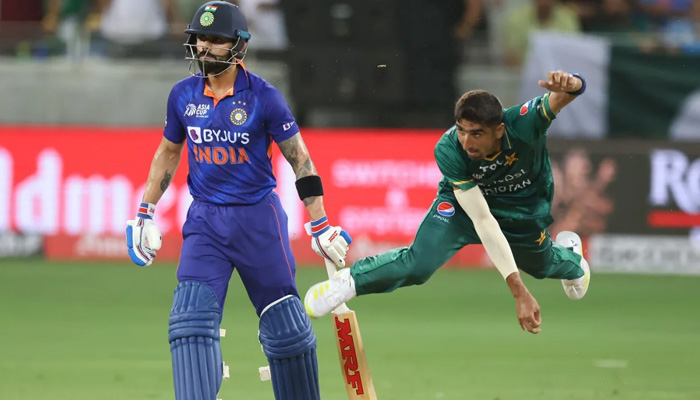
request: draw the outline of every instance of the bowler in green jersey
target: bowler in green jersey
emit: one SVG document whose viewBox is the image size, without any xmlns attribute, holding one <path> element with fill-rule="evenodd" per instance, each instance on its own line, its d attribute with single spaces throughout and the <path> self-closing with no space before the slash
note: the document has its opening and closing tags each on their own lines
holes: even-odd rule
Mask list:
<svg viewBox="0 0 700 400">
<path fill-rule="evenodd" d="M 508 285 L 515 299 L 517 316 L 522 329 L 534 333 L 540 332 L 540 306 L 522 282 L 519 269 L 538 279 L 547 278 L 560 279 L 568 298 L 579 299 L 585 295 L 590 281 L 590 269 L 582 254 L 581 240 L 575 233 L 566 231 L 560 233 L 554 242 L 550 239 L 548 228 L 552 223 L 551 208 L 554 190 L 552 172 L 546 146 L 547 129 L 562 109 L 585 91 L 585 81 L 581 75 L 552 70 L 539 84 L 549 92 L 526 103 L 505 109 L 493 94 L 479 90 L 466 92 L 455 105 L 455 125 L 442 135 L 435 148 L 435 159 L 443 175 L 436 198 L 423 220 L 411 245 L 374 256 L 359 259 L 351 267 L 339 270 L 334 277 L 311 287 L 305 296 L 305 307 L 311 316 L 317 318 L 330 312 L 340 304 L 360 295 L 390 292 L 400 287 L 423 284 L 448 260 L 465 245 L 481 243 Z"/>
</svg>

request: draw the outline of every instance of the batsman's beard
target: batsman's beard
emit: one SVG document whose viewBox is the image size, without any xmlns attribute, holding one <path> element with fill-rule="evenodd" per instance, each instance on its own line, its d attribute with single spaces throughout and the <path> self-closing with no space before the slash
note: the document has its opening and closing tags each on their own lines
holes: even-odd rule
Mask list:
<svg viewBox="0 0 700 400">
<path fill-rule="evenodd" d="M 198 66 L 203 76 L 214 76 L 218 75 L 222 73 L 234 65 L 230 61 L 234 58 L 231 56 L 220 56 L 211 54 L 207 52 L 204 52 L 197 55 L 198 60 L 197 61 Z M 207 59 L 202 58 L 206 56 L 215 58 L 213 60 Z"/>
</svg>

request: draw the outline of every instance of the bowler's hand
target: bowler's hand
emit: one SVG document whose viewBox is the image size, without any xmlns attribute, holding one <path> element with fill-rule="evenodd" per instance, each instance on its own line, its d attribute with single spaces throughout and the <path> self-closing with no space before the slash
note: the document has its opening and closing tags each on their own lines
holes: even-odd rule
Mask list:
<svg viewBox="0 0 700 400">
<path fill-rule="evenodd" d="M 552 71 L 548 73 L 547 81 L 539 80 L 538 85 L 552 92 L 575 92 L 581 89 L 583 83 L 581 79 L 571 74 L 561 70 L 556 71 Z"/>
<path fill-rule="evenodd" d="M 540 308 L 534 297 L 529 292 L 525 292 L 515 298 L 516 302 L 516 312 L 521 328 L 535 334 L 541 332 L 540 326 L 541 324 Z"/>
<path fill-rule="evenodd" d="M 140 266 L 147 266 L 151 264 L 156 255 L 156 251 L 160 249 L 162 244 L 162 239 L 160 231 L 153 221 L 153 215 L 155 210 L 155 206 L 147 203 L 141 203 L 136 219 L 127 221 L 126 234 L 126 238 L 129 256 L 134 263 Z"/>
</svg>

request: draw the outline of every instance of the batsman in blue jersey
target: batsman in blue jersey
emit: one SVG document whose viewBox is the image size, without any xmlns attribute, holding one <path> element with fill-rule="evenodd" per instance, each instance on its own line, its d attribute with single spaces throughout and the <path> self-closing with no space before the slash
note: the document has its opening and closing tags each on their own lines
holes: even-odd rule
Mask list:
<svg viewBox="0 0 700 400">
<path fill-rule="evenodd" d="M 297 190 L 311 218 L 312 246 L 317 253 L 343 267 L 350 238 L 341 228 L 330 226 L 325 215 L 322 184 L 286 102 L 276 88 L 246 69 L 242 63 L 250 37 L 246 20 L 237 6 L 221 1 L 205 3 L 196 13 L 186 32 L 189 36 L 185 45 L 193 76 L 179 82 L 173 87 L 168 100 L 164 136 L 153 158 L 143 199 L 136 218 L 128 222 L 126 233 L 129 255 L 137 265 L 150 265 L 162 243 L 154 216 L 157 203 L 167 188 L 178 166 L 183 148 L 187 144 L 189 161 L 188 185 L 193 199 L 183 229 L 183 243 L 177 275 L 178 281 L 169 320 L 169 335 L 176 400 L 216 400 L 223 374 L 219 328 L 229 281 L 235 267 L 260 318 L 259 339 L 269 362 L 275 398 L 279 400 L 311 400 L 320 399 L 316 355 L 316 339 L 295 284 L 295 264 L 288 238 L 287 217 L 275 192 L 276 183 L 271 164 L 271 147 L 274 141 L 295 172 Z"/>
</svg>

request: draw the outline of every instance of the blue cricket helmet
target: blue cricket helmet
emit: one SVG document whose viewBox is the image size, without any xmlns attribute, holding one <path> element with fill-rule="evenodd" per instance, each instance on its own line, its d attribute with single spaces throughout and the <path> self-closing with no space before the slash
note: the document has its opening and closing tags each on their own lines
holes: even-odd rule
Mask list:
<svg viewBox="0 0 700 400">
<path fill-rule="evenodd" d="M 219 75 L 232 66 L 241 63 L 246 55 L 247 44 L 252 35 L 248 32 L 248 25 L 245 17 L 236 5 L 223 1 L 212 1 L 204 4 L 199 8 L 185 31 L 189 36 L 185 44 L 186 50 L 185 59 L 190 60 L 190 71 L 192 75 L 205 77 Z M 233 42 L 228 59 L 221 59 L 204 62 L 199 59 L 196 43 L 198 35 L 204 35 L 221 37 L 229 39 Z M 193 67 L 196 62 L 203 75 L 195 75 Z"/>
<path fill-rule="evenodd" d="M 184 32 L 191 35 L 212 35 L 232 39 L 234 42 L 240 38 L 246 41 L 250 39 L 251 35 L 248 31 L 248 25 L 245 17 L 240 10 L 238 6 L 224 1 L 212 1 L 204 4 L 197 10 L 190 24 Z"/>
</svg>

